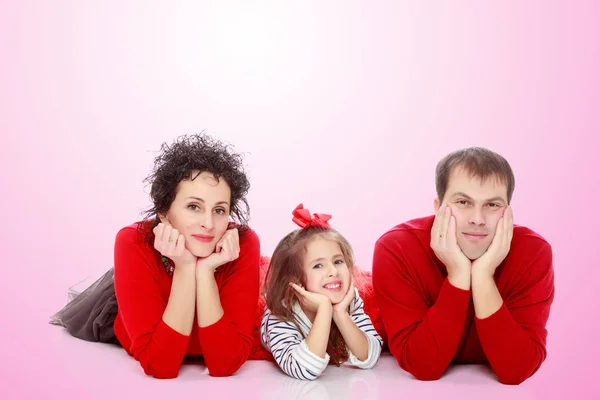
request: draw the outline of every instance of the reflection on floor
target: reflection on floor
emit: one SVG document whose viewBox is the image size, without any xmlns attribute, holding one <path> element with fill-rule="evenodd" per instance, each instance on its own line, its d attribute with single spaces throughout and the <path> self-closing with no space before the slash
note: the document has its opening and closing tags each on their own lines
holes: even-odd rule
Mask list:
<svg viewBox="0 0 600 400">
<path fill-rule="evenodd" d="M 536 398 L 526 386 L 508 386 L 500 384 L 486 366 L 453 366 L 439 381 L 427 382 L 418 381 L 399 368 L 394 358 L 388 354 L 383 354 L 378 364 L 371 370 L 360 370 L 348 365 L 340 367 L 329 366 L 325 373 L 315 381 L 300 381 L 286 376 L 274 363 L 263 361 L 249 361 L 232 377 L 220 378 L 210 377 L 202 361 L 190 361 L 183 365 L 177 378 L 172 380 L 160 380 L 145 376 L 138 363 L 117 346 L 85 342 L 69 336 L 64 330 L 54 326 L 48 326 L 55 352 L 57 369 L 53 373 L 53 379 L 62 379 L 88 394 L 90 399 L 104 399 L 114 394 L 116 398 L 175 399 L 211 398 L 224 399 L 253 399 L 276 400 L 299 399 L 366 399 L 463 399 L 473 398 L 523 400 Z"/>
</svg>

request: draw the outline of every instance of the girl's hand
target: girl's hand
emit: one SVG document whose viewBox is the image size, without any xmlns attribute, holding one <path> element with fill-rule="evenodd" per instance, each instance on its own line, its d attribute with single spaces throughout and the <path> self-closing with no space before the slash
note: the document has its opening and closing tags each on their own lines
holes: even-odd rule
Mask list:
<svg viewBox="0 0 600 400">
<path fill-rule="evenodd" d="M 354 285 L 352 280 L 346 294 L 342 300 L 337 304 L 333 305 L 333 310 L 335 314 L 337 314 L 348 313 L 348 309 L 351 303 L 355 296 L 355 290 Z"/>
<path fill-rule="evenodd" d="M 300 302 L 303 308 L 311 312 L 315 313 L 321 308 L 331 308 L 332 306 L 331 302 L 329 298 L 322 294 L 307 291 L 302 287 L 294 283 L 290 283 L 290 286 L 296 291 L 296 295 Z"/>
</svg>

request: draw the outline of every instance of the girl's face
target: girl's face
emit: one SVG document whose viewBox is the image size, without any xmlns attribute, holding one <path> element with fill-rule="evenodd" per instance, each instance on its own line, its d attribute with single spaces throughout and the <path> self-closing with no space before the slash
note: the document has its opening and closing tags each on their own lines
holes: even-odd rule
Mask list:
<svg viewBox="0 0 600 400">
<path fill-rule="evenodd" d="M 339 244 L 332 240 L 317 236 L 317 237 L 307 243 L 307 249 L 303 262 L 303 268 L 306 279 L 306 283 L 305 287 L 307 291 L 323 294 L 329 298 L 333 304 L 337 304 L 343 299 L 346 294 L 350 284 L 350 271 L 342 252 Z"/>
<path fill-rule="evenodd" d="M 231 191 L 224 179 L 216 180 L 211 173 L 203 172 L 198 175 L 193 174 L 194 180 L 184 180 L 179 183 L 175 199 L 166 214 L 159 215 L 162 223 L 168 223 L 181 234 L 185 237 L 186 248 L 195 256 L 203 258 L 212 254 L 215 250 L 216 245 L 228 228 L 230 211 Z"/>
</svg>

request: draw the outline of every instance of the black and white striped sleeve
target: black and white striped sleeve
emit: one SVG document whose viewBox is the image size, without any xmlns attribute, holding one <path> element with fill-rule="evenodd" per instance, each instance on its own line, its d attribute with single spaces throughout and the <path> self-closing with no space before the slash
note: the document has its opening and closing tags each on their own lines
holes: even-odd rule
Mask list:
<svg viewBox="0 0 600 400">
<path fill-rule="evenodd" d="M 294 324 L 287 321 L 283 321 L 272 315 L 268 309 L 266 309 L 261 324 L 261 339 L 263 344 L 272 354 L 280 368 L 288 375 L 295 378 L 303 380 L 313 380 L 320 376 L 327 366 L 329 362 L 329 355 L 325 353 L 325 358 L 319 357 L 309 350 L 305 340 Z"/>
<path fill-rule="evenodd" d="M 349 350 L 349 362 L 355 366 L 364 369 L 369 369 L 375 366 L 380 356 L 383 343 L 382 339 L 375 329 L 369 316 L 364 311 L 364 302 L 360 297 L 357 289 L 355 289 L 355 296 L 350 309 L 351 311 L 350 315 L 352 320 L 362 332 L 366 335 L 368 342 L 368 356 L 366 360 L 361 361 L 353 354 Z"/>
</svg>

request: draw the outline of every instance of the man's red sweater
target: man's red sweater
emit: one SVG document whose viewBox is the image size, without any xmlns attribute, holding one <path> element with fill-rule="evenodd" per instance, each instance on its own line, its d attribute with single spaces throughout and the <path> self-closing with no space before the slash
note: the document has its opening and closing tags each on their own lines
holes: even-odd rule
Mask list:
<svg viewBox="0 0 600 400">
<path fill-rule="evenodd" d="M 536 372 L 546 357 L 546 325 L 554 295 L 554 277 L 551 246 L 539 235 L 525 227 L 515 226 L 509 254 L 496 270 L 494 278 L 504 304 L 491 316 L 483 319 L 475 318 L 471 291 L 457 288 L 448 281 L 446 267 L 435 255 L 430 246 L 431 232 L 434 216 L 404 222 L 386 232 L 376 243 L 372 268 L 374 289 L 390 351 L 403 369 L 422 380 L 438 380 L 451 363 L 488 363 L 502 383 L 519 384 Z"/>
<path fill-rule="evenodd" d="M 121 230 L 116 236 L 114 277 L 118 311 L 114 326 L 117 339 L 129 354 L 139 361 L 146 374 L 158 378 L 173 378 L 177 376 L 184 357 L 203 355 L 210 376 L 227 376 L 235 373 L 247 359 L 252 345 L 252 334 L 259 293 L 259 270 L 260 248 L 258 236 L 251 230 L 240 232 L 240 254 L 238 259 L 219 268 L 215 277 L 224 314 L 220 320 L 209 326 L 199 329 L 196 316 L 190 336 L 181 335 L 161 320 L 170 295 L 172 280 L 161 261 L 159 253 L 145 243 L 135 224 Z"/>
</svg>

